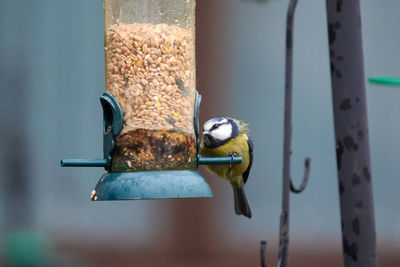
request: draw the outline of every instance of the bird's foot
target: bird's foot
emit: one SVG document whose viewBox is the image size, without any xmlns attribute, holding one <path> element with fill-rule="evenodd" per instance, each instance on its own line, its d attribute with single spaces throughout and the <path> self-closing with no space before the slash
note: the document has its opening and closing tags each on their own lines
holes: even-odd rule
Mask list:
<svg viewBox="0 0 400 267">
<path fill-rule="evenodd" d="M 232 152 L 230 154 L 229 152 L 229 157 L 230 155 L 231 159 L 228 171 L 227 170 L 226 176 L 229 177 L 231 176 L 231 172 L 233 167 L 233 161 L 234 157 L 238 156 L 236 153 Z"/>
</svg>

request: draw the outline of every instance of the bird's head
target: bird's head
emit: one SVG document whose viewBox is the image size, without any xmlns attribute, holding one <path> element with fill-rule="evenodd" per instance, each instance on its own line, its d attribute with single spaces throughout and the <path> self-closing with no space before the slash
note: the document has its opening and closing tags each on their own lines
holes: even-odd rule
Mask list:
<svg viewBox="0 0 400 267">
<path fill-rule="evenodd" d="M 209 120 L 204 124 L 203 129 L 203 140 L 205 147 L 210 148 L 215 148 L 219 146 L 223 145 L 229 141 L 237 136 L 239 132 L 239 127 L 237 123 L 232 119 L 223 117 L 224 118 L 214 118 Z"/>
</svg>

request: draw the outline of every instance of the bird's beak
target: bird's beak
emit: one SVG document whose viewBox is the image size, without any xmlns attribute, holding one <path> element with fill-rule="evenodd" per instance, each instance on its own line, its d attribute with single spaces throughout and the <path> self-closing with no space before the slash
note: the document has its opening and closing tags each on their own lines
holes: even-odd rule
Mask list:
<svg viewBox="0 0 400 267">
<path fill-rule="evenodd" d="M 203 137 L 204 143 L 206 147 L 209 147 L 211 143 L 211 135 L 210 137 L 209 132 L 205 131 L 204 133 L 203 131 Z"/>
</svg>

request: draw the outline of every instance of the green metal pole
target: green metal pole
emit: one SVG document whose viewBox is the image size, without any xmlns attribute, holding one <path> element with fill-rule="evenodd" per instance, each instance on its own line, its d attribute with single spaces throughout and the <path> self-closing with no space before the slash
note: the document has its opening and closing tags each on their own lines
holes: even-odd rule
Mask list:
<svg viewBox="0 0 400 267">
<path fill-rule="evenodd" d="M 61 167 L 105 167 L 107 164 L 107 160 L 105 159 L 62 159 L 60 163 Z"/>
<path fill-rule="evenodd" d="M 62 167 L 104 167 L 108 164 L 107 163 L 106 159 L 64 159 L 60 161 L 61 168 Z M 233 158 L 229 157 L 200 157 L 198 161 L 199 166 L 200 165 L 219 164 L 228 164 L 232 162 L 234 164 L 238 164 L 242 163 L 242 157 L 237 156 Z"/>
<path fill-rule="evenodd" d="M 237 156 L 232 158 L 230 157 L 200 157 L 198 160 L 198 164 L 201 165 L 221 164 L 228 164 L 232 162 L 234 164 L 238 164 L 242 163 L 242 157 Z"/>
</svg>

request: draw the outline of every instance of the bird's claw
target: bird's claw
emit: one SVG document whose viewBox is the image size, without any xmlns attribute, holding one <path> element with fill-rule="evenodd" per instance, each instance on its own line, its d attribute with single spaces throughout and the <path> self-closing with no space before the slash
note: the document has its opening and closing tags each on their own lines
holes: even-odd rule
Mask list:
<svg viewBox="0 0 400 267">
<path fill-rule="evenodd" d="M 236 158 L 237 154 L 233 152 L 231 152 L 230 154 L 229 152 L 229 156 L 231 157 L 229 168 L 226 174 L 229 178 L 230 177 L 233 166 L 233 160 L 235 156 Z"/>
</svg>

